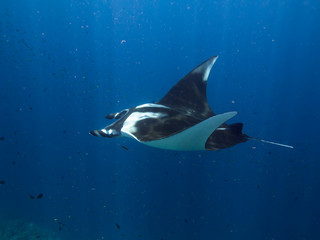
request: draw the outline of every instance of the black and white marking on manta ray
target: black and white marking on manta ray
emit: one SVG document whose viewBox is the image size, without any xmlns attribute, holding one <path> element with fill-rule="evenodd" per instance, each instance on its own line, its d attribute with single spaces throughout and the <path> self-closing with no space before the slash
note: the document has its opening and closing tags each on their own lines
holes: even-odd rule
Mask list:
<svg viewBox="0 0 320 240">
<path fill-rule="evenodd" d="M 243 123 L 226 124 L 225 122 L 235 116 L 237 112 L 229 112 L 216 115 L 211 109 L 207 100 L 206 90 L 207 82 L 211 69 L 218 57 L 214 56 L 204 62 L 194 69 L 183 78 L 159 101 L 155 103 L 147 103 L 112 114 L 106 116 L 107 119 L 118 119 L 115 122 L 100 130 L 94 130 L 90 132 L 90 135 L 104 137 L 129 137 L 149 146 L 165 149 L 176 150 L 217 150 L 227 148 L 246 141 L 252 139 L 289 148 L 294 148 L 291 146 L 255 138 L 242 133 Z"/>
</svg>

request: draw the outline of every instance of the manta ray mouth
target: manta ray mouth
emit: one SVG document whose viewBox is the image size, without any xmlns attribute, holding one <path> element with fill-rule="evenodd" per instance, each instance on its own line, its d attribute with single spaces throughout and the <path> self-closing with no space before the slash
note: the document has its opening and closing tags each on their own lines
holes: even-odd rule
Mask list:
<svg viewBox="0 0 320 240">
<path fill-rule="evenodd" d="M 120 131 L 119 133 L 118 131 L 114 129 L 110 129 L 106 130 L 107 129 L 103 129 L 99 130 L 95 130 L 88 132 L 92 135 L 98 137 L 106 137 L 110 138 L 115 137 L 120 135 Z"/>
</svg>

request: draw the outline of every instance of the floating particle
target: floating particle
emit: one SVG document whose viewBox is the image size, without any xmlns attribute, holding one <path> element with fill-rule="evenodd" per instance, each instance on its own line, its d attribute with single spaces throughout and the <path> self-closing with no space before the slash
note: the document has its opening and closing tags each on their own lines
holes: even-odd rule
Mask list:
<svg viewBox="0 0 320 240">
<path fill-rule="evenodd" d="M 116 223 L 115 226 L 116 224 L 117 229 L 120 229 L 120 225 Z"/>
</svg>

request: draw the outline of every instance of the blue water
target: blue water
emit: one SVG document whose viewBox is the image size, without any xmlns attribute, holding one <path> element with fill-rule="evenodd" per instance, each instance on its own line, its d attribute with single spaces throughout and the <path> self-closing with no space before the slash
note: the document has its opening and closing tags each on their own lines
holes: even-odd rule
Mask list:
<svg viewBox="0 0 320 240">
<path fill-rule="evenodd" d="M 266 0 L 230 1 L 123 1 L 119 0 L 49 1 L 32 0 L 24 1 L 0 0 L 0 181 L 4 181 L 0 186 L 0 216 L 4 221 L 18 219 L 36 224 L 64 239 L 90 240 L 101 239 L 197 239 L 201 240 L 224 239 L 307 240 L 320 239 L 320 160 L 319 156 L 320 64 L 320 1 L 270 1 Z M 90 136 L 88 131 L 105 127 L 109 122 L 103 116 L 136 105 L 159 100 L 175 83 L 196 66 L 213 55 L 220 55 L 208 79 L 208 100 L 215 113 L 238 110 L 238 115 L 228 122 L 244 122 L 244 133 L 252 136 L 293 145 L 292 149 L 251 141 L 218 152 L 176 152 L 147 147 L 131 139 L 106 139 Z M 31 199 L 30 195 L 37 197 L 42 192 L 43 198 Z"/>
</svg>

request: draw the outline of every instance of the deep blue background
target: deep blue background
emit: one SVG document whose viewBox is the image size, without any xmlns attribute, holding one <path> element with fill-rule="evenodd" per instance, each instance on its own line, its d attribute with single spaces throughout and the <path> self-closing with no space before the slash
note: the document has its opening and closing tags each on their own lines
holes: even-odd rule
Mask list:
<svg viewBox="0 0 320 240">
<path fill-rule="evenodd" d="M 63 239 L 198 239 L 202 240 L 221 239 L 320 239 L 320 159 L 319 155 L 320 29 L 320 1 L 264 1 L 260 0 L 236 1 L 123 1 L 87 1 L 0 0 L 0 138 L 0 179 L 6 182 L 0 185 L 0 215 L 2 219 L 22 219 L 28 222 L 32 221 L 58 234 Z M 218 152 L 176 152 L 150 148 L 129 139 L 103 139 L 89 136 L 89 130 L 105 127 L 109 122 L 103 118 L 108 113 L 160 99 L 175 83 L 193 68 L 212 55 L 219 55 L 208 81 L 208 100 L 214 111 L 220 113 L 235 110 L 240 113 L 229 122 L 244 122 L 244 132 L 250 135 L 296 146 L 293 150 L 252 141 Z M 43 198 L 31 200 L 28 196 L 43 193 Z M 65 224 L 60 231 L 54 218 Z"/>
</svg>

